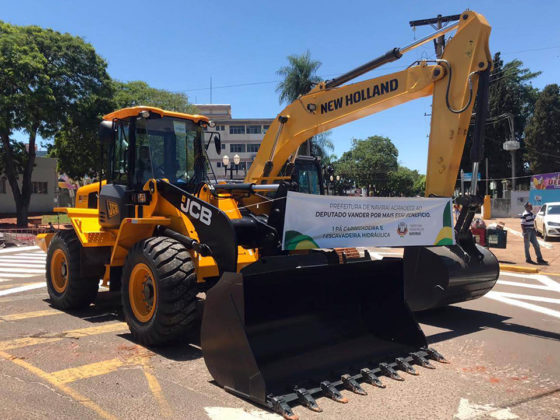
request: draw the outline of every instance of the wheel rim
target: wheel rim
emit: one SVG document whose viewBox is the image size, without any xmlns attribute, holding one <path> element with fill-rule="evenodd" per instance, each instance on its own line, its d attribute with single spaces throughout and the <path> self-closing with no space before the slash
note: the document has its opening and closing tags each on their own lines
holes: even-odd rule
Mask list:
<svg viewBox="0 0 560 420">
<path fill-rule="evenodd" d="M 153 274 L 150 268 L 145 263 L 140 263 L 135 265 L 131 273 L 129 281 L 129 299 L 132 311 L 136 319 L 141 322 L 148 322 L 152 317 L 155 311 L 157 293 Z"/>
<path fill-rule="evenodd" d="M 66 289 L 68 284 L 69 278 L 69 270 L 68 263 L 66 255 L 62 249 L 56 249 L 52 255 L 50 271 L 51 275 L 51 282 L 53 287 L 55 291 L 59 293 L 63 293 Z"/>
</svg>

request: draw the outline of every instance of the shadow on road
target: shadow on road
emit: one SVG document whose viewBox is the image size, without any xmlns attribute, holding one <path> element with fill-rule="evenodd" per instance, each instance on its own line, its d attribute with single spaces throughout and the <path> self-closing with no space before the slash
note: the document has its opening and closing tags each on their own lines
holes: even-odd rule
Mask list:
<svg viewBox="0 0 560 420">
<path fill-rule="evenodd" d="M 445 308 L 417 313 L 416 318 L 421 323 L 450 330 L 428 336 L 427 341 L 431 344 L 443 341 L 487 329 L 493 329 L 522 334 L 542 338 L 556 340 L 560 340 L 560 334 L 540 329 L 517 324 L 509 322 L 510 317 L 488 312 L 463 308 L 455 306 L 450 306 Z"/>
<path fill-rule="evenodd" d="M 63 310 L 54 307 L 49 298 L 43 300 L 52 308 L 92 323 L 100 323 L 115 320 L 123 321 L 124 320 L 120 306 L 120 294 L 113 292 L 100 292 L 97 297 L 94 305 L 89 306 L 88 308 L 77 310 Z"/>
</svg>

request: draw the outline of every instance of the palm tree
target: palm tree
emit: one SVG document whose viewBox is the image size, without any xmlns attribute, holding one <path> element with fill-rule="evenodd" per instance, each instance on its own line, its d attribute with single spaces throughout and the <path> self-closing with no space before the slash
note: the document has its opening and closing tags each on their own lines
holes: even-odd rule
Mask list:
<svg viewBox="0 0 560 420">
<path fill-rule="evenodd" d="M 320 61 L 311 59 L 309 49 L 303 55 L 291 55 L 287 57 L 289 65 L 280 68 L 276 73 L 284 78 L 277 86 L 276 91 L 280 93 L 279 99 L 280 103 L 293 103 L 298 97 L 307 93 L 318 83 L 323 80 L 315 74 L 321 65 Z M 314 154 L 320 156 L 327 156 L 326 149 L 333 149 L 332 143 L 327 138 L 329 133 L 323 133 L 320 142 L 314 145 L 310 138 L 302 147 L 307 155 Z"/>
<path fill-rule="evenodd" d="M 291 55 L 287 57 L 290 65 L 280 68 L 276 73 L 284 78 L 278 85 L 276 91 L 280 93 L 279 99 L 281 104 L 282 102 L 290 103 L 296 100 L 299 96 L 307 93 L 312 89 L 315 84 L 319 83 L 322 79 L 315 73 L 321 65 L 321 62 L 311 59 L 309 50 L 301 55 Z"/>
</svg>

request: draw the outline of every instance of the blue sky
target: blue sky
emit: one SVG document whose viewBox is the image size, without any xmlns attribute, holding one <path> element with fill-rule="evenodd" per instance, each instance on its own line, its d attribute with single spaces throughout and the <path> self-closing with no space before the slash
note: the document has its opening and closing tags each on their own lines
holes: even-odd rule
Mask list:
<svg viewBox="0 0 560 420">
<path fill-rule="evenodd" d="M 310 50 L 312 58 L 323 62 L 318 74 L 327 80 L 364 63 L 394 47 L 401 47 L 413 41 L 415 36 L 408 24 L 409 20 L 459 13 L 468 8 L 484 14 L 492 27 L 491 52 L 501 51 L 506 62 L 518 57 L 532 71 L 543 71 L 533 82 L 534 87 L 543 88 L 547 83 L 560 83 L 560 1 L 543 1 L 394 1 L 252 1 L 122 1 L 21 0 L 3 3 L 1 19 L 13 24 L 24 25 L 33 24 L 80 36 L 93 45 L 98 53 L 107 60 L 110 76 L 120 80 L 144 80 L 154 87 L 185 92 L 193 103 L 210 103 L 210 77 L 213 84 L 212 103 L 231 103 L 233 116 L 237 118 L 275 117 L 282 109 L 275 89 L 279 79 L 275 72 L 287 63 L 286 56 Z M 430 98 L 414 101 L 333 130 L 332 138 L 337 156 L 350 148 L 352 138 L 364 138 L 375 134 L 390 137 L 399 150 L 399 162 L 425 173 L 429 128 Z M 416 59 L 434 57 L 433 44 L 427 44 L 395 62 L 369 73 L 368 78 L 400 70 Z M 416 39 L 427 35 L 432 29 L 426 26 L 416 29 Z"/>
</svg>

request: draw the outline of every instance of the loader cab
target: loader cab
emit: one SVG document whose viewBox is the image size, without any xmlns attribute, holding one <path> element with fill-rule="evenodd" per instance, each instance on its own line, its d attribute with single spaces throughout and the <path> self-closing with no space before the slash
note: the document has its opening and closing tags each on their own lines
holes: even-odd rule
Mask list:
<svg viewBox="0 0 560 420">
<path fill-rule="evenodd" d="M 319 157 L 309 156 L 297 156 L 292 174 L 292 180 L 298 184 L 298 192 L 309 194 L 324 195 L 324 190 L 321 163 Z"/>
<path fill-rule="evenodd" d="M 102 227 L 117 228 L 124 217 L 134 217 L 134 194 L 141 191 L 150 179 L 163 179 L 189 192 L 194 192 L 199 184 L 207 180 L 206 159 L 203 147 L 203 130 L 208 120 L 197 118 L 190 119 L 187 114 L 168 113 L 159 110 L 127 108 L 105 116 L 100 129 L 100 138 L 106 144 L 108 160 L 106 169 L 107 183 L 101 190 L 99 206 L 99 217 Z"/>
</svg>

